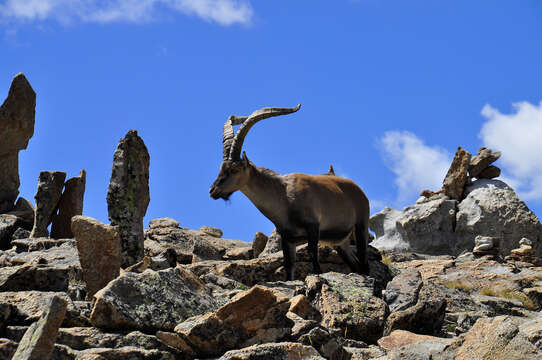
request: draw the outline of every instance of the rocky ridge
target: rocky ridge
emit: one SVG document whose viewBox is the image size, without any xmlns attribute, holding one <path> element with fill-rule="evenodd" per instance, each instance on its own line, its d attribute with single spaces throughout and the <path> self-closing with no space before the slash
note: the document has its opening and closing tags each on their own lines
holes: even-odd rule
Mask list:
<svg viewBox="0 0 542 360">
<path fill-rule="evenodd" d="M 148 152 L 138 133 L 130 130 L 115 152 L 108 196 L 111 226 L 82 215 L 85 173 L 64 182 L 65 172 L 41 172 L 35 209 L 22 197 L 15 203 L 13 185 L 0 220 L 0 358 L 5 359 L 237 359 L 326 359 L 341 360 L 382 359 L 542 359 L 542 268 L 540 262 L 540 223 L 508 185 L 490 178 L 501 171 L 492 164 L 500 155 L 482 147 L 475 157 L 460 148 L 439 192 L 423 191 L 423 199 L 401 211 L 387 208 L 370 220 L 377 239 L 369 247 L 370 275 L 352 274 L 334 248 L 320 247 L 321 274 L 313 274 L 306 244 L 297 248 L 296 280 L 286 282 L 279 234 L 256 234 L 253 243 L 223 238 L 222 230 L 208 226 L 195 230 L 182 227 L 172 218 L 154 219 L 145 230 L 142 221 L 148 202 Z M 32 102 L 9 98 L 21 93 L 12 90 L 4 104 L 23 104 L 21 109 L 10 105 L 9 118 L 0 113 L 0 129 L 10 128 L 1 122 L 21 119 L 33 114 Z M 46 227 L 56 219 L 50 238 Z M 18 74 L 14 87 L 22 82 Z"/>
</svg>

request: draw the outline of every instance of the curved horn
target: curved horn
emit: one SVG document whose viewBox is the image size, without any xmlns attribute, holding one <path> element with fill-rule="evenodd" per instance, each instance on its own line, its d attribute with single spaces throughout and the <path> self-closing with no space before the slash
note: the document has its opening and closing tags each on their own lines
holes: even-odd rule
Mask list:
<svg viewBox="0 0 542 360">
<path fill-rule="evenodd" d="M 254 124 L 266 118 L 294 113 L 300 109 L 301 104 L 299 104 L 295 107 L 291 108 L 263 108 L 255 111 L 245 120 L 235 136 L 232 143 L 231 150 L 229 158 L 234 161 L 240 159 L 240 156 L 244 140 L 248 132 Z"/>
<path fill-rule="evenodd" d="M 229 159 L 231 148 L 232 143 L 234 139 L 234 134 L 233 125 L 242 124 L 248 117 L 237 116 L 231 115 L 227 120 L 224 125 L 223 130 L 223 162 Z"/>
</svg>

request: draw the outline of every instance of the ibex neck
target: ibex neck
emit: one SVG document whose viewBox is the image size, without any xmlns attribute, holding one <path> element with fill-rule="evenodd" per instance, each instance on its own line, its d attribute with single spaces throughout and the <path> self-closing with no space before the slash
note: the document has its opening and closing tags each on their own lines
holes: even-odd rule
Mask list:
<svg viewBox="0 0 542 360">
<path fill-rule="evenodd" d="M 283 222 L 287 221 L 287 209 L 286 186 L 281 175 L 271 170 L 260 167 L 252 166 L 250 180 L 246 186 L 241 190 L 262 213 L 278 227 Z"/>
</svg>

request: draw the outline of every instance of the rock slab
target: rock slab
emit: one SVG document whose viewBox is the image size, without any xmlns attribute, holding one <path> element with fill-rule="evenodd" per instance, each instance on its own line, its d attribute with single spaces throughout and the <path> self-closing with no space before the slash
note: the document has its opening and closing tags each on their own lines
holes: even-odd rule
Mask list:
<svg viewBox="0 0 542 360">
<path fill-rule="evenodd" d="M 53 215 L 51 230 L 51 238 L 58 239 L 73 238 L 74 236 L 71 229 L 72 217 L 83 214 L 83 207 L 86 179 L 86 173 L 84 169 L 82 169 L 78 177 L 74 177 L 67 180 L 64 186 L 64 190 L 60 198 L 58 206 L 58 213 Z"/>
<path fill-rule="evenodd" d="M 121 238 L 123 259 L 122 266 L 127 267 L 140 261 L 144 255 L 143 217 L 145 216 L 150 199 L 149 190 L 149 170 L 150 156 L 144 143 L 135 130 L 130 130 L 123 139 L 121 139 L 115 151 L 110 182 L 107 195 L 108 212 L 111 225 L 118 226 Z"/>
<path fill-rule="evenodd" d="M 48 307 L 44 312 L 39 320 L 30 326 L 21 340 L 16 352 L 13 357 L 13 360 L 36 360 L 49 359 L 53 350 L 58 330 L 64 319 L 67 307 L 67 302 L 60 297 L 54 295 Z"/>
<path fill-rule="evenodd" d="M 87 300 L 90 300 L 96 292 L 105 287 L 108 283 L 119 275 L 121 263 L 121 244 L 118 227 L 103 224 L 97 220 L 89 217 L 81 216 L 75 216 L 72 220 L 72 230 L 75 236 L 83 278 L 86 284 Z"/>
<path fill-rule="evenodd" d="M 471 154 L 459 146 L 455 156 L 443 182 L 444 193 L 453 200 L 461 200 L 462 198 L 464 187 L 468 179 L 468 171 L 471 158 Z"/>
<path fill-rule="evenodd" d="M 129 328 L 150 331 L 171 331 L 179 323 L 190 317 L 218 309 L 218 304 L 211 294 L 211 290 L 198 278 L 191 272 L 178 267 L 160 271 L 147 270 L 140 274 L 127 272 L 110 282 L 106 287 L 99 291 L 94 296 L 96 300 L 90 318 L 92 324 L 97 327 L 109 329 L 118 329 Z"/>
<path fill-rule="evenodd" d="M 53 214 L 56 212 L 64 184 L 66 173 L 58 171 L 41 171 L 39 177 L 37 191 L 35 197 L 36 207 L 35 212 L 34 225 L 29 238 L 48 237 L 49 233 L 47 229 L 52 220 Z"/>
<path fill-rule="evenodd" d="M 18 189 L 20 185 L 18 163 L 18 154 L 20 150 L 26 149 L 29 139 L 33 136 L 35 119 L 36 94 L 29 83 L 24 74 L 20 73 L 14 77 L 7 97 L 0 108 L 0 146 L 0 167 L 2 170 L 0 173 L 0 213 L 10 211 L 19 193 Z"/>
</svg>

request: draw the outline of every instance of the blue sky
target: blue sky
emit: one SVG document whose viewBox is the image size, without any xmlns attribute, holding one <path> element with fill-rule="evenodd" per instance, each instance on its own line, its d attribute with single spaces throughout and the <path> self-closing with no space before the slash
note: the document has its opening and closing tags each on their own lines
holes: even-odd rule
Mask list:
<svg viewBox="0 0 542 360">
<path fill-rule="evenodd" d="M 21 195 L 33 201 L 40 170 L 62 170 L 75 177 L 83 167 L 88 172 L 84 214 L 107 222 L 106 194 L 115 146 L 129 129 L 137 129 L 151 155 L 150 180 L 151 200 L 145 221 L 168 215 L 190 229 L 206 225 L 221 227 L 226 237 L 251 240 L 256 231 L 270 232 L 274 226 L 239 192 L 230 203 L 212 200 L 207 192 L 220 166 L 222 125 L 230 114 L 246 115 L 263 106 L 303 106 L 297 114 L 262 121 L 251 130 L 243 148 L 254 163 L 281 172 L 323 173 L 332 162 L 338 174 L 352 178 L 366 191 L 375 212 L 387 205 L 398 208 L 414 203 L 421 189 L 438 189 L 453 154 L 459 145 L 474 153 L 484 144 L 504 153 L 499 162 L 504 178 L 536 214 L 542 214 L 542 4 L 538 1 L 402 1 L 370 0 L 302 1 L 174 0 L 0 0 L 0 97 L 5 97 L 14 74 L 24 72 L 38 95 L 35 134 L 26 150 L 20 152 Z"/>
</svg>

